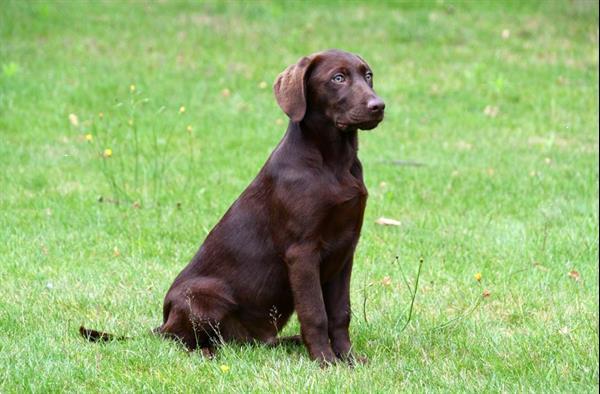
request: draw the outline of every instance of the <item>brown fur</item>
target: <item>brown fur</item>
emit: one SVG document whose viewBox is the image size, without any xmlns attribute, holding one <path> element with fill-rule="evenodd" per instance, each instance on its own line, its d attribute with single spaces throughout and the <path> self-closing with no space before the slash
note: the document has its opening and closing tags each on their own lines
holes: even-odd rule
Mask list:
<svg viewBox="0 0 600 394">
<path fill-rule="evenodd" d="M 296 310 L 301 326 L 301 337 L 311 358 L 324 363 L 351 359 L 351 342 L 349 337 L 350 309 L 349 287 L 354 253 L 360 234 L 367 195 L 358 154 L 357 129 L 373 129 L 383 119 L 384 103 L 373 92 L 369 66 L 359 56 L 331 49 L 305 57 L 279 75 L 274 85 L 277 102 L 290 118 L 287 132 L 256 177 L 209 234 L 195 256 L 177 277 L 164 298 L 163 324 L 154 331 L 178 339 L 190 350 L 201 348 L 204 354 L 212 354 L 215 345 L 224 341 L 278 343 L 277 334 Z M 82 335 L 99 340 L 110 339 L 103 333 L 82 328 Z"/>
</svg>

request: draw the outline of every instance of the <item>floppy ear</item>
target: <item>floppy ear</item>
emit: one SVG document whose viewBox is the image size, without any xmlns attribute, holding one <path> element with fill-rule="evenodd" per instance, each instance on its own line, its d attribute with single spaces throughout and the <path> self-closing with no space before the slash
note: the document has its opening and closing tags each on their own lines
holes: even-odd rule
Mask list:
<svg viewBox="0 0 600 394">
<path fill-rule="evenodd" d="M 306 78 L 309 69 L 314 62 L 316 55 L 301 58 L 297 63 L 286 68 L 277 78 L 273 87 L 276 99 L 278 104 L 293 122 L 299 122 L 303 119 L 306 112 Z"/>
</svg>

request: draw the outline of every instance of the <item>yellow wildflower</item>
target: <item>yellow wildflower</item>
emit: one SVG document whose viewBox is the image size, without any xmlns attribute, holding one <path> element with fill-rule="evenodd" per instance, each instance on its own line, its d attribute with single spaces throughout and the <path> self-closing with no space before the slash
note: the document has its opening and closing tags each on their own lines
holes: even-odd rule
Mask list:
<svg viewBox="0 0 600 394">
<path fill-rule="evenodd" d="M 186 110 L 185 106 L 181 106 L 179 109 L 179 113 L 181 114 L 185 112 Z"/>
<path fill-rule="evenodd" d="M 220 365 L 220 369 L 223 373 L 227 373 L 230 369 L 231 368 L 227 365 L 223 364 L 224 365 Z"/>
<path fill-rule="evenodd" d="M 91 133 L 87 133 L 86 135 L 85 133 L 85 139 L 86 141 L 91 142 L 93 139 L 93 135 Z"/>
<path fill-rule="evenodd" d="M 103 151 L 103 157 L 108 158 L 112 156 L 112 149 L 108 148 Z"/>
<path fill-rule="evenodd" d="M 133 92 L 131 93 L 135 92 L 136 88 L 137 87 L 133 84 L 131 84 L 130 87 L 130 92 Z"/>
<path fill-rule="evenodd" d="M 480 273 L 476 273 L 474 276 L 475 280 L 477 281 L 481 281 L 482 278 L 482 274 Z"/>
</svg>

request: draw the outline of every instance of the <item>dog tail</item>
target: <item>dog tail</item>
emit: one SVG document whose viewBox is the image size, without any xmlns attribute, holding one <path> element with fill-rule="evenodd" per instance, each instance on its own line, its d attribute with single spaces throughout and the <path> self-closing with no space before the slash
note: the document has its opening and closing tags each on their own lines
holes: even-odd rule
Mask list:
<svg viewBox="0 0 600 394">
<path fill-rule="evenodd" d="M 91 342 L 107 342 L 115 340 L 120 341 L 131 339 L 129 337 L 121 336 L 117 336 L 113 334 L 86 328 L 84 326 L 80 326 L 79 331 L 82 337 L 86 339 Z"/>
</svg>

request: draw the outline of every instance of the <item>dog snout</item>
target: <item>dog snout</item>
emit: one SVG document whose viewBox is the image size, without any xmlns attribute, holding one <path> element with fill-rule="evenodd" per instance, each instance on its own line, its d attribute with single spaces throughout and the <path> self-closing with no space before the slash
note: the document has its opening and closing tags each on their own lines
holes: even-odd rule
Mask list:
<svg viewBox="0 0 600 394">
<path fill-rule="evenodd" d="M 383 100 L 378 97 L 372 97 L 367 103 L 367 107 L 369 111 L 375 113 L 379 112 L 383 112 L 385 108 L 385 104 Z"/>
</svg>

